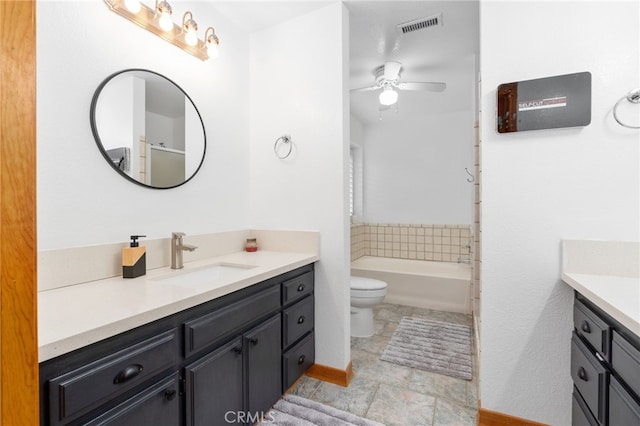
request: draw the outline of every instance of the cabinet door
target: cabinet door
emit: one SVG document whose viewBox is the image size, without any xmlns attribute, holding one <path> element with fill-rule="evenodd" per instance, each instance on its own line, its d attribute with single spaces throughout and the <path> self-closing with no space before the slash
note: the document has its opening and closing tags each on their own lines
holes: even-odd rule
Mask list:
<svg viewBox="0 0 640 426">
<path fill-rule="evenodd" d="M 174 426 L 179 424 L 179 414 L 178 379 L 177 373 L 140 392 L 133 397 L 96 418 L 83 424 L 87 426 L 107 425 L 130 426 L 137 426 L 146 424 L 157 426 Z"/>
<path fill-rule="evenodd" d="M 234 422 L 243 409 L 242 350 L 242 340 L 239 336 L 233 340 L 195 362 L 185 367 L 186 393 L 186 425 L 220 425 Z"/>
<path fill-rule="evenodd" d="M 281 328 L 280 313 L 262 324 L 245 333 L 244 338 L 246 365 L 247 404 L 246 403 L 247 414 L 250 419 L 254 419 L 267 411 L 278 399 L 282 393 L 281 340 Z"/>
</svg>

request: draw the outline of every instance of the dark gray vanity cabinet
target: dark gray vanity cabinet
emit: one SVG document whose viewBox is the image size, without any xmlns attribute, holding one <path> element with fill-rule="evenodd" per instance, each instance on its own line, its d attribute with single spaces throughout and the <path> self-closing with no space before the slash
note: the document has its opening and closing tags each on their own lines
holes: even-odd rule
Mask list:
<svg viewBox="0 0 640 426">
<path fill-rule="evenodd" d="M 281 380 L 280 347 L 281 337 L 280 314 L 278 313 L 267 321 L 219 348 L 195 362 L 185 367 L 186 393 L 186 423 L 190 426 L 200 426 L 216 424 L 244 423 L 243 418 L 258 419 L 275 403 L 282 393 Z"/>
<path fill-rule="evenodd" d="M 89 426 L 108 425 L 120 425 L 124 424 L 137 425 L 171 426 L 179 424 L 180 418 L 178 393 L 179 389 L 178 375 L 174 373 L 169 377 L 158 382 L 138 393 L 128 400 L 99 416 L 85 423 Z"/>
<path fill-rule="evenodd" d="M 229 416 L 229 412 L 235 419 L 236 413 L 243 412 L 243 390 L 242 375 L 243 371 L 242 340 L 240 336 L 231 341 L 195 362 L 185 367 L 185 377 L 186 425 L 213 424 L 225 424 L 225 415 Z"/>
<path fill-rule="evenodd" d="M 574 328 L 571 344 L 571 375 L 574 385 L 573 395 L 572 424 L 576 426 L 617 426 L 640 425 L 640 338 L 576 291 L 574 303 Z"/>
<path fill-rule="evenodd" d="M 183 425 L 252 424 L 275 403 L 281 394 L 314 363 L 314 268 L 311 264 L 107 339 L 40 364 L 40 378 L 41 424 L 53 426 L 68 425 Z"/>
</svg>

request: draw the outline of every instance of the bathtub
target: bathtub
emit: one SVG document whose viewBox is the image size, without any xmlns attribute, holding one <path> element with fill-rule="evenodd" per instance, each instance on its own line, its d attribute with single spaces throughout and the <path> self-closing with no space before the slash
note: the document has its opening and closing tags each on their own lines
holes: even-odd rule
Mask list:
<svg viewBox="0 0 640 426">
<path fill-rule="evenodd" d="M 467 314 L 471 314 L 471 266 L 467 264 L 390 258 L 370 256 L 364 256 L 351 262 L 351 275 L 378 279 L 388 283 L 387 294 L 384 301 L 390 303 Z"/>
</svg>

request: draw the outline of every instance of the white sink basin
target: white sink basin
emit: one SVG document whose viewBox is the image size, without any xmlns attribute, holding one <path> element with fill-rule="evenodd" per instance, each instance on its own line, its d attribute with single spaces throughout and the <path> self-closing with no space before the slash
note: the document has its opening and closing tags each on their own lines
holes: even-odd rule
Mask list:
<svg viewBox="0 0 640 426">
<path fill-rule="evenodd" d="M 212 265 L 189 271 L 179 271 L 151 279 L 150 280 L 158 283 L 186 287 L 192 287 L 207 283 L 211 284 L 221 279 L 228 279 L 240 276 L 249 269 L 257 267 L 254 265 L 231 264 L 225 263 L 221 264 Z"/>
</svg>

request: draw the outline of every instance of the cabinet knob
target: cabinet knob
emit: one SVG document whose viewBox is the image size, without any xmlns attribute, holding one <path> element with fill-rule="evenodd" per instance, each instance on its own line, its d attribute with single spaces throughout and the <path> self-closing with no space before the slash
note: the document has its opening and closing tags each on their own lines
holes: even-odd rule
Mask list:
<svg viewBox="0 0 640 426">
<path fill-rule="evenodd" d="M 118 373 L 114 379 L 114 384 L 118 384 L 126 382 L 132 379 L 138 375 L 143 371 L 143 366 L 139 364 L 134 364 L 128 366 Z"/>
<path fill-rule="evenodd" d="M 591 332 L 589 324 L 587 321 L 583 321 L 581 328 L 582 331 L 586 333 L 590 333 Z"/>
<path fill-rule="evenodd" d="M 306 357 L 304 354 L 302 355 L 298 358 L 297 364 L 300 365 L 304 363 Z"/>
<path fill-rule="evenodd" d="M 304 291 L 305 287 L 304 284 L 299 284 L 298 288 L 297 286 L 297 291 L 300 292 Z"/>
<path fill-rule="evenodd" d="M 233 347 L 233 352 L 235 352 L 237 354 L 242 354 L 242 347 L 235 347 L 234 349 Z"/>
<path fill-rule="evenodd" d="M 303 324 L 305 320 L 305 317 L 304 316 L 300 316 L 297 321 L 298 324 Z"/>
<path fill-rule="evenodd" d="M 167 389 L 166 391 L 165 389 L 164 395 L 165 399 L 169 401 L 173 400 L 176 396 L 177 393 L 176 390 L 172 389 Z"/>
<path fill-rule="evenodd" d="M 583 367 L 580 367 L 578 370 L 578 377 L 585 382 L 588 381 L 588 377 L 586 371 Z"/>
<path fill-rule="evenodd" d="M 250 338 L 249 341 L 253 346 L 254 344 L 254 346 L 258 344 L 258 339 L 256 338 Z"/>
</svg>

